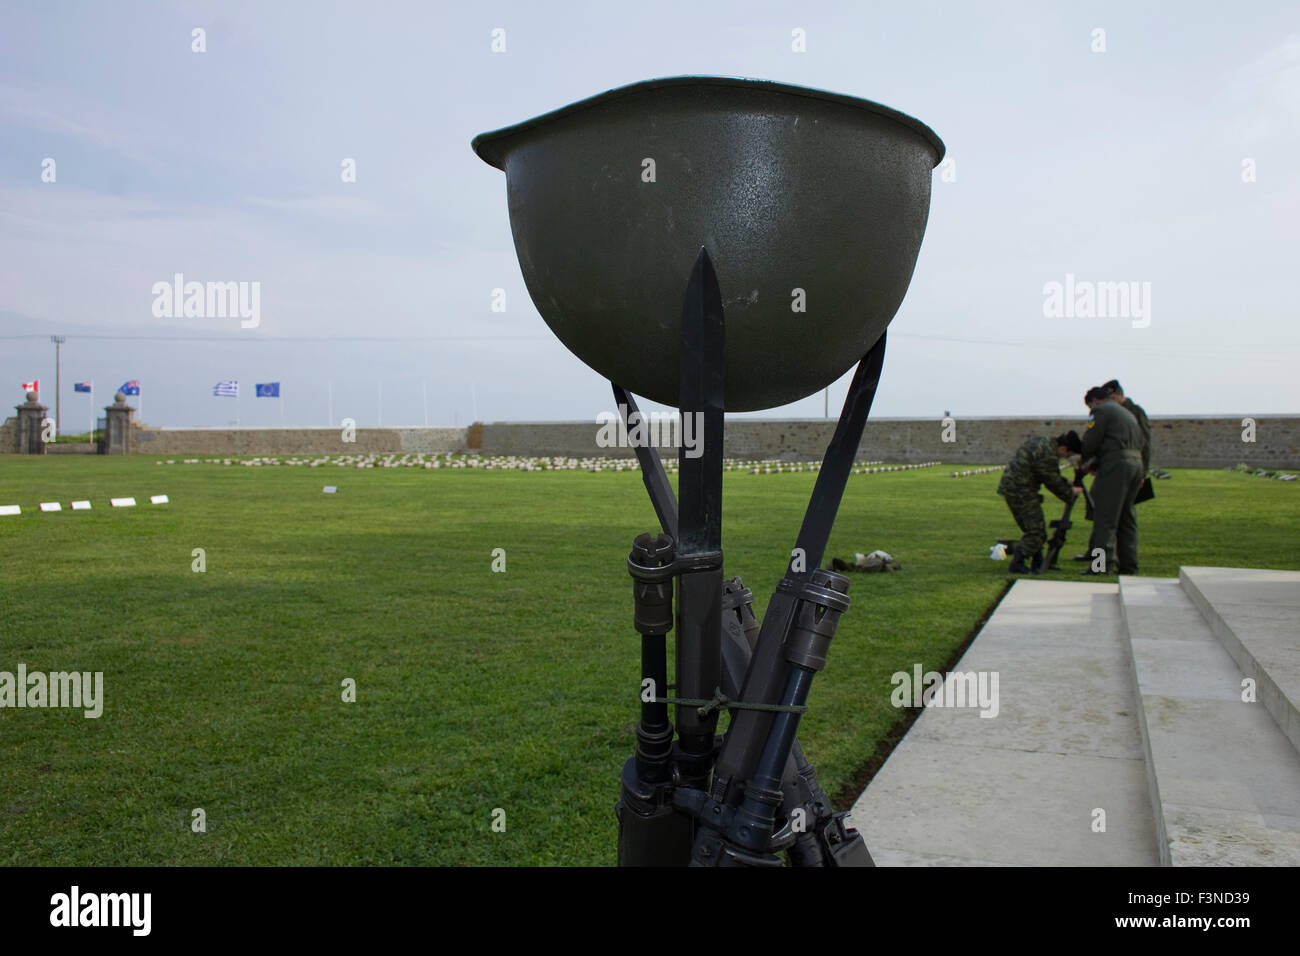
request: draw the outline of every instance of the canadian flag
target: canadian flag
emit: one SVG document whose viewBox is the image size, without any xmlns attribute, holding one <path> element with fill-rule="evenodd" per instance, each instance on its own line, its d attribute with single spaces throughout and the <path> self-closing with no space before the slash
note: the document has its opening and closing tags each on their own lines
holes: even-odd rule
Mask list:
<svg viewBox="0 0 1300 956">
<path fill-rule="evenodd" d="M 24 392 L 31 391 L 39 392 L 39 379 L 35 379 L 32 381 L 27 383 L 23 383 L 21 387 Z"/>
</svg>

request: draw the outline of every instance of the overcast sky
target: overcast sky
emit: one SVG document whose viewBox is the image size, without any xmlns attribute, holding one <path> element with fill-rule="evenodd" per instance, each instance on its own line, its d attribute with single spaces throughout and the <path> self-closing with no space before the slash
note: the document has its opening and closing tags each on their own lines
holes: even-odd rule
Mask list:
<svg viewBox="0 0 1300 956">
<path fill-rule="evenodd" d="M 71 382 L 94 379 L 98 407 L 127 379 L 141 381 L 144 421 L 157 425 L 280 424 L 281 402 L 251 397 L 254 382 L 280 381 L 286 423 L 324 425 L 345 415 L 372 426 L 390 424 L 517 420 L 592 420 L 612 404 L 607 383 L 560 346 L 530 303 L 511 242 L 503 175 L 471 153 L 472 137 L 629 82 L 680 74 L 737 75 L 805 85 L 876 100 L 923 120 L 945 140 L 953 165 L 936 173 L 928 228 L 909 293 L 892 324 L 877 416 L 1081 414 L 1085 387 L 1116 376 L 1150 414 L 1298 412 L 1300 200 L 1300 9 L 1294 4 L 676 2 L 618 3 L 17 2 L 0 9 L 0 395 L 17 404 L 20 383 L 39 376 L 43 400 L 54 406 L 54 350 L 48 335 L 62 334 L 64 432 L 89 419 L 90 405 Z M 259 282 L 260 326 L 243 330 L 238 319 L 155 318 L 153 286 L 179 272 L 191 280 Z M 1075 281 L 1150 283 L 1149 322 L 1044 315 L 1046 283 Z M 761 416 L 821 417 L 822 393 Z M 239 380 L 240 401 L 212 397 L 214 383 Z M 507 312 L 491 311 L 492 289 L 506 289 Z M 506 52 L 491 51 L 493 29 L 505 30 Z M 356 182 L 342 182 L 341 164 L 355 159 Z M 793 30 L 805 31 L 806 53 L 792 50 Z M 193 52 L 193 29 L 203 28 L 206 52 Z M 848 379 L 829 389 L 833 415 Z"/>
</svg>

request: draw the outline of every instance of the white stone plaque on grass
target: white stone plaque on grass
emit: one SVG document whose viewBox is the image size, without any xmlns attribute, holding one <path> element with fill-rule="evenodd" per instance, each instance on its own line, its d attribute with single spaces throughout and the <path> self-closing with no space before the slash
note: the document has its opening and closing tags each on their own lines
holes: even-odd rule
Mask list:
<svg viewBox="0 0 1300 956">
<path fill-rule="evenodd" d="M 16 505 L 4 505 L 0 507 L 0 515 L 19 515 L 21 512 L 20 506 Z"/>
<path fill-rule="evenodd" d="M 169 503 L 168 495 L 155 495 L 150 498 L 151 503 L 156 504 Z"/>
<path fill-rule="evenodd" d="M 91 504 L 89 500 L 78 500 L 71 503 L 72 510 L 91 510 Z"/>
<path fill-rule="evenodd" d="M 39 506 L 42 512 L 50 512 L 61 511 L 61 504 L 58 502 L 41 502 Z"/>
<path fill-rule="evenodd" d="M 337 493 L 337 486 L 324 486 L 323 493 L 330 494 Z"/>
<path fill-rule="evenodd" d="M 136 505 L 135 497 L 126 497 L 124 498 L 111 498 L 110 501 L 112 507 L 131 507 Z"/>
</svg>

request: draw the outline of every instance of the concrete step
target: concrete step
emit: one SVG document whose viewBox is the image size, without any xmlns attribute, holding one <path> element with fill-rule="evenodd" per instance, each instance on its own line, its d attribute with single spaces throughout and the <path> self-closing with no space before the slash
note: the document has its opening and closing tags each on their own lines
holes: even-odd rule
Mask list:
<svg viewBox="0 0 1300 956">
<path fill-rule="evenodd" d="M 1185 567 L 1180 569 L 1180 583 L 1245 677 L 1255 679 L 1258 697 L 1294 746 L 1300 752 L 1300 572 L 1229 568 Z"/>
<path fill-rule="evenodd" d="M 1121 618 L 1116 584 L 1022 580 L 1015 584 L 953 672 L 998 675 L 997 708 L 929 705 L 853 807 L 851 817 L 879 865 L 1152 865 L 1159 864 L 1156 831 L 1147 794 L 1147 778 L 1128 645 Z M 872 691 L 891 694 L 892 686 Z"/>
<path fill-rule="evenodd" d="M 1263 705 L 1242 701 L 1242 673 L 1177 579 L 1120 577 L 1119 591 L 1136 697 L 1140 703 L 1140 731 L 1161 863 L 1167 866 L 1300 865 L 1300 755 Z"/>
</svg>

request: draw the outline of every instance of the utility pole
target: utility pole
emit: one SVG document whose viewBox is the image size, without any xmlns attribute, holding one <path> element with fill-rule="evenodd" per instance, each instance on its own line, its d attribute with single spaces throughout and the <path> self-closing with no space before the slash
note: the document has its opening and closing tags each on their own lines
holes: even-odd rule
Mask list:
<svg viewBox="0 0 1300 956">
<path fill-rule="evenodd" d="M 55 435 L 61 434 L 60 401 L 61 388 L 60 387 L 60 371 L 61 367 L 60 358 L 60 347 L 66 340 L 65 336 L 52 335 L 49 340 L 56 345 L 56 424 Z"/>
</svg>

